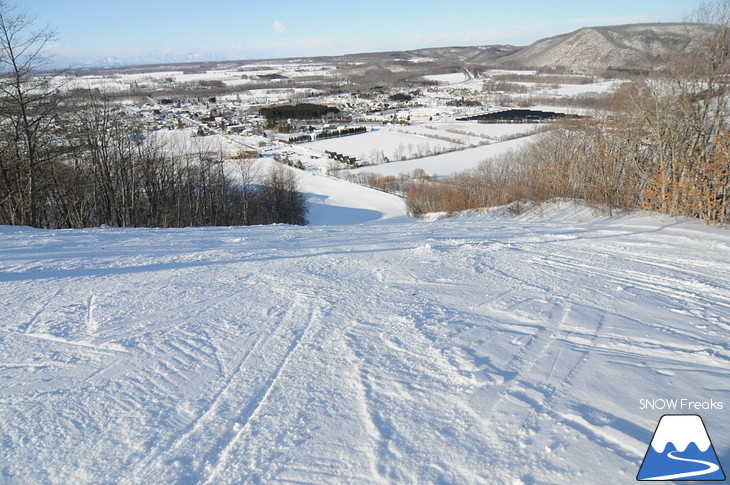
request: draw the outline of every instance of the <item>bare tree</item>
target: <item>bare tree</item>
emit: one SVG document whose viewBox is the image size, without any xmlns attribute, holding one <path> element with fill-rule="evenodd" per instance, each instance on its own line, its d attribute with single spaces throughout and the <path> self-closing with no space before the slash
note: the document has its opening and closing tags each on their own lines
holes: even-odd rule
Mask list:
<svg viewBox="0 0 730 485">
<path fill-rule="evenodd" d="M 3 162 L 3 172 L 13 169 L 19 172 L 21 184 L 28 187 L 8 187 L 11 192 L 4 196 L 19 207 L 20 223 L 28 223 L 34 226 L 46 225 L 41 216 L 42 194 L 44 180 L 43 165 L 49 161 L 49 149 L 48 136 L 59 101 L 55 88 L 51 85 L 52 75 L 39 75 L 38 70 L 43 66 L 45 48 L 55 38 L 54 33 L 46 27 L 35 31 L 33 18 L 0 0 L 0 121 L 3 133 L 3 142 L 8 144 L 5 151 L 14 155 Z M 19 165 L 11 168 L 10 163 Z M 20 188 L 20 193 L 14 192 Z"/>
<path fill-rule="evenodd" d="M 76 190 L 84 192 L 76 197 L 77 203 L 86 198 L 94 216 L 88 214 L 80 218 L 87 224 L 104 224 L 123 227 L 131 224 L 133 219 L 133 211 L 137 201 L 134 159 L 137 148 L 129 133 L 132 129 L 124 120 L 120 108 L 104 94 L 89 93 L 74 108 L 73 112 L 67 113 L 57 133 L 63 133 L 64 138 L 57 137 L 56 142 L 63 142 L 66 154 L 58 163 L 51 164 L 54 168 L 62 165 L 67 169 L 73 167 L 77 176 Z M 75 223 L 71 225 L 78 228 L 80 223 Z"/>
<path fill-rule="evenodd" d="M 719 138 L 727 138 L 728 126 L 727 117 L 730 102 L 727 79 L 730 74 L 730 1 L 722 0 L 703 4 L 693 18 L 697 23 L 688 24 L 689 29 L 702 29 L 705 37 L 696 46 L 691 55 L 675 55 L 663 73 L 640 82 L 628 94 L 620 119 L 634 127 L 640 135 L 642 150 L 640 165 L 643 175 L 643 205 L 647 208 L 674 215 L 699 216 L 709 222 L 726 222 L 730 217 L 727 211 L 727 203 L 730 198 L 729 180 L 730 167 L 727 158 L 720 157 Z"/>
<path fill-rule="evenodd" d="M 240 208 L 244 224 L 253 224 L 254 217 L 252 203 L 256 194 L 256 187 L 259 177 L 259 167 L 252 159 L 239 161 L 239 170 L 238 174 L 239 178 L 238 182 L 240 186 L 241 198 L 242 199 Z"/>
<path fill-rule="evenodd" d="M 307 223 L 306 215 L 307 211 L 306 198 L 299 190 L 300 183 L 294 170 L 280 163 L 276 163 L 272 166 L 263 182 L 262 190 L 260 195 L 261 215 L 264 219 L 264 223 L 281 223 L 303 225 Z"/>
</svg>

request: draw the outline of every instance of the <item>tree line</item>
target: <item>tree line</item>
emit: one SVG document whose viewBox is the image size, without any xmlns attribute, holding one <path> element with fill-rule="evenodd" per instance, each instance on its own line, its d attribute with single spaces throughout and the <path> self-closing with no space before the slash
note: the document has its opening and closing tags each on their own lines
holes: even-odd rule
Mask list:
<svg viewBox="0 0 730 485">
<path fill-rule="evenodd" d="M 279 164 L 262 174 L 250 165 L 225 165 L 223 154 L 195 153 L 167 144 L 143 139 L 141 129 L 109 98 L 95 93 L 67 92 L 59 84 L 60 77 L 51 73 L 39 74 L 45 48 L 55 37 L 48 29 L 34 30 L 31 18 L 0 0 L 0 224 L 61 228 L 76 228 L 101 225 L 165 227 L 283 223 L 305 224 L 307 207 L 294 172 Z"/>
<path fill-rule="evenodd" d="M 339 130 L 335 129 L 331 130 L 324 130 L 320 133 L 316 134 L 315 138 L 318 140 L 339 137 L 348 136 L 358 134 L 362 134 L 367 132 L 367 128 L 363 126 L 358 127 L 344 128 Z"/>
</svg>

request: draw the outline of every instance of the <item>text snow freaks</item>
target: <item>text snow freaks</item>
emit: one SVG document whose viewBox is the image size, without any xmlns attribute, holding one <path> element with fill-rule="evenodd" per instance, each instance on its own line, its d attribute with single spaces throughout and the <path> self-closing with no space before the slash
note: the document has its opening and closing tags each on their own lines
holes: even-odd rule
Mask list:
<svg viewBox="0 0 730 485">
<path fill-rule="evenodd" d="M 656 399 L 640 399 L 640 410 L 661 410 L 680 411 L 721 410 L 725 407 L 722 401 L 708 400 L 710 401 L 700 401 L 689 399 L 669 399 L 660 398 Z"/>
</svg>

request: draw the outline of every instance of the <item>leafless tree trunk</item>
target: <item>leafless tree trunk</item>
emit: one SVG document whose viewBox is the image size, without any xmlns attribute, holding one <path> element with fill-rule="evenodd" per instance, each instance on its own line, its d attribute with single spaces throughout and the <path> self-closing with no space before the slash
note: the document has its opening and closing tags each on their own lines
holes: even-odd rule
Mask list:
<svg viewBox="0 0 730 485">
<path fill-rule="evenodd" d="M 301 225 L 306 224 L 306 201 L 299 189 L 299 183 L 295 171 L 278 162 L 270 170 L 263 184 L 260 202 L 264 209 L 265 223 L 283 223 Z"/>
<path fill-rule="evenodd" d="M 253 224 L 254 218 L 254 208 L 252 202 L 256 194 L 256 188 L 259 178 L 259 168 L 250 160 L 241 160 L 239 167 L 239 179 L 241 198 L 241 216 L 244 224 Z"/>
<path fill-rule="evenodd" d="M 12 196 L 27 204 L 29 217 L 24 209 L 22 223 L 28 223 L 34 226 L 49 225 L 41 214 L 45 176 L 43 172 L 44 166 L 48 161 L 46 142 L 59 101 L 55 90 L 50 84 L 51 77 L 38 75 L 37 71 L 43 61 L 43 52 L 49 42 L 54 38 L 54 34 L 47 28 L 33 31 L 33 19 L 9 6 L 4 1 L 0 0 L 0 73 L 4 75 L 0 80 L 0 116 L 6 142 L 15 143 L 17 154 L 16 162 L 22 163 L 24 175 L 22 179 L 27 181 L 28 202 L 24 196 L 16 194 Z"/>
</svg>

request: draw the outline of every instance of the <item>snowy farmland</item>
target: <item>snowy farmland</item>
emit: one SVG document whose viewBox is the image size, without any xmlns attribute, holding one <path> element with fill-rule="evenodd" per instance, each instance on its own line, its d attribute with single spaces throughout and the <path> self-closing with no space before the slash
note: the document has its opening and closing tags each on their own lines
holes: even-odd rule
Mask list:
<svg viewBox="0 0 730 485">
<path fill-rule="evenodd" d="M 466 215 L 451 220 L 415 221 L 393 215 L 363 224 L 189 229 L 100 229 L 53 231 L 16 227 L 0 227 L 0 297 L 4 303 L 0 324 L 0 480 L 4 484 L 182 483 L 303 483 L 596 484 L 633 482 L 662 410 L 642 408 L 642 398 L 724 402 L 725 408 L 701 411 L 722 463 L 730 463 L 730 364 L 730 235 L 729 230 L 645 214 L 596 219 L 589 208 L 567 202 L 548 204 L 518 217 Z M 326 206 L 314 206 L 313 218 L 326 222 Z M 370 190 L 371 212 L 378 213 L 380 194 Z"/>
<path fill-rule="evenodd" d="M 529 136 L 538 129 L 539 125 L 527 123 L 507 124 L 481 124 L 474 122 L 460 122 L 452 121 L 413 126 L 394 126 L 390 125 L 361 134 L 338 138 L 325 139 L 298 145 L 292 150 L 325 159 L 327 150 L 355 158 L 366 166 L 351 171 L 370 172 L 388 175 L 397 175 L 421 169 L 432 175 L 449 175 L 476 167 L 483 161 L 515 149 L 530 140 Z"/>
<path fill-rule="evenodd" d="M 326 150 L 335 151 L 347 155 L 354 156 L 360 160 L 374 161 L 381 163 L 388 160 L 397 160 L 421 157 L 436 153 L 461 149 L 462 145 L 448 141 L 436 140 L 422 135 L 406 133 L 395 128 L 387 127 L 383 129 L 378 129 L 362 134 L 339 138 L 329 139 L 303 144 L 304 147 L 324 153 Z"/>
<path fill-rule="evenodd" d="M 463 171 L 476 168 L 484 161 L 517 150 L 532 138 L 521 138 L 497 143 L 484 145 L 477 147 L 410 160 L 398 161 L 372 166 L 367 166 L 350 171 L 355 172 L 368 172 L 396 176 L 411 173 L 415 170 L 422 170 L 432 176 L 450 176 Z"/>
</svg>

